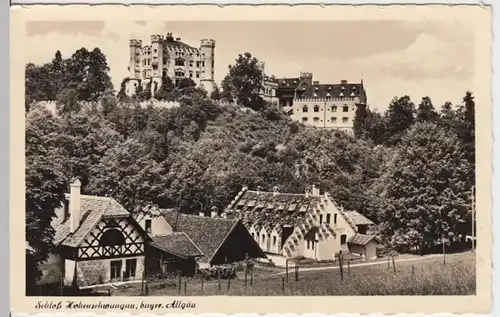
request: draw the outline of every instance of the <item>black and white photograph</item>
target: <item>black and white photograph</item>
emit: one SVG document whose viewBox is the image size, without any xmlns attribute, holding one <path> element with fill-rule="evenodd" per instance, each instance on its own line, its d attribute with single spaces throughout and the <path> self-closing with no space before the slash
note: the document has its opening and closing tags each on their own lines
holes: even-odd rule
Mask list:
<svg viewBox="0 0 500 317">
<path fill-rule="evenodd" d="M 172 14 L 164 19 L 131 14 L 120 19 L 88 18 L 29 19 L 23 29 L 25 177 L 25 295 L 52 301 L 62 296 L 99 297 L 310 296 L 477 296 L 478 267 L 482 250 L 489 254 L 490 240 L 480 240 L 491 229 L 478 218 L 490 218 L 489 202 L 479 202 L 479 191 L 489 197 L 489 185 L 477 175 L 478 168 L 488 167 L 490 145 L 485 137 L 482 149 L 477 145 L 480 110 L 490 114 L 491 101 L 478 92 L 480 71 L 477 60 L 480 53 L 476 27 L 450 10 L 450 18 L 379 18 L 270 20 L 176 20 Z"/>
</svg>

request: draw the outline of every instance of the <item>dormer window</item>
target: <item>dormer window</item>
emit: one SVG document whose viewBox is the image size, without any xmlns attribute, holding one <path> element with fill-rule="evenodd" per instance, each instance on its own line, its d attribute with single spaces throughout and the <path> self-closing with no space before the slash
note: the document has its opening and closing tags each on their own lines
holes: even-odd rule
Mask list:
<svg viewBox="0 0 500 317">
<path fill-rule="evenodd" d="M 351 97 L 355 97 L 355 95 L 353 91 L 350 95 Z"/>
<path fill-rule="evenodd" d="M 342 85 L 341 90 L 345 90 L 345 87 L 343 86 Z"/>
<path fill-rule="evenodd" d="M 330 98 L 331 97 L 330 93 L 327 93 L 326 96 L 328 98 Z"/>
<path fill-rule="evenodd" d="M 320 89 L 317 87 L 315 87 L 315 90 L 318 91 Z"/>
<path fill-rule="evenodd" d="M 331 85 L 330 87 L 329 85 L 328 90 L 331 91 L 332 89 Z"/>
<path fill-rule="evenodd" d="M 314 112 L 319 112 L 319 107 L 320 106 L 316 105 L 314 107 Z"/>
<path fill-rule="evenodd" d="M 316 92 L 315 94 L 314 92 L 313 97 L 316 98 L 318 97 Z"/>
<path fill-rule="evenodd" d="M 339 96 L 342 97 L 344 97 L 344 94 L 341 92 Z"/>
</svg>

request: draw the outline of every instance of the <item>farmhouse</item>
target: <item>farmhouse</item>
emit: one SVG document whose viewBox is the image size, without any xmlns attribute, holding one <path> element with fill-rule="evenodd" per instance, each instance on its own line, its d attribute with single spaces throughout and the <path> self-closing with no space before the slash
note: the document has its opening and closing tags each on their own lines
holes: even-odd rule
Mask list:
<svg viewBox="0 0 500 317">
<path fill-rule="evenodd" d="M 56 210 L 52 225 L 55 231 L 54 243 L 56 247 L 50 255 L 48 260 L 39 266 L 43 276 L 38 284 L 45 284 L 60 283 L 62 279 L 66 285 L 86 286 L 126 280 L 141 280 L 145 261 L 145 247 L 148 241 L 148 236 L 132 217 L 128 211 L 113 198 L 83 195 L 81 193 L 81 183 L 77 179 L 71 184 L 70 193 L 65 195 L 64 206 Z"/>
<path fill-rule="evenodd" d="M 318 188 L 313 187 L 311 192 L 301 194 L 279 193 L 276 187 L 272 192 L 254 191 L 244 187 L 225 210 L 228 218 L 233 219 L 241 219 L 256 242 L 266 253 L 282 256 L 287 258 L 304 257 L 320 261 L 333 260 L 340 250 L 344 254 L 351 254 L 359 255 L 367 259 L 376 258 L 376 248 L 379 242 L 375 236 L 367 234 L 369 227 L 375 223 L 355 211 L 347 211 L 335 203 L 328 193 L 320 194 Z"/>
<path fill-rule="evenodd" d="M 193 275 L 197 263 L 201 267 L 207 267 L 240 261 L 250 258 L 265 258 L 266 256 L 262 250 L 254 240 L 240 220 L 231 220 L 225 219 L 212 210 L 211 216 L 183 214 L 170 210 L 163 210 L 155 212 L 149 212 L 136 219 L 143 229 L 147 232 L 152 241 L 148 250 L 148 274 L 175 272 L 180 270 L 183 275 Z"/>
</svg>

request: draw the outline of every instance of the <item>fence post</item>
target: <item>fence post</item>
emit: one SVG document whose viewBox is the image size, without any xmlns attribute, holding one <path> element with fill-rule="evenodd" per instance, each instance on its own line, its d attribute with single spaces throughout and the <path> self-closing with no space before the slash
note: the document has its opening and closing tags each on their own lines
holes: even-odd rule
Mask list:
<svg viewBox="0 0 500 317">
<path fill-rule="evenodd" d="M 289 259 L 287 257 L 286 262 L 286 280 L 288 284 L 289 278 L 289 273 L 288 271 L 289 267 L 288 263 Z"/>
<path fill-rule="evenodd" d="M 201 289 L 203 292 L 204 284 L 204 278 L 205 280 L 204 275 L 202 275 L 201 282 Z"/>
<path fill-rule="evenodd" d="M 282 277 L 282 293 L 284 293 L 285 287 L 285 277 Z"/>
<path fill-rule="evenodd" d="M 339 269 L 340 273 L 341 281 L 343 281 L 343 256 L 341 252 L 339 255 Z"/>
<path fill-rule="evenodd" d="M 229 276 L 228 280 L 227 289 L 230 290 L 230 283 L 231 279 Z"/>
<path fill-rule="evenodd" d="M 62 276 L 60 279 L 60 296 L 63 296 L 63 294 L 64 280 Z"/>
<path fill-rule="evenodd" d="M 218 287 L 218 293 L 222 292 L 221 291 L 221 287 L 220 276 L 220 267 L 217 267 L 217 271 Z"/>
<path fill-rule="evenodd" d="M 187 289 L 187 282 L 188 281 L 184 280 L 184 295 L 186 295 Z"/>
<path fill-rule="evenodd" d="M 390 269 L 390 260 L 391 256 L 389 253 L 387 256 L 387 261 L 388 269 Z"/>
<path fill-rule="evenodd" d="M 248 268 L 248 264 L 245 268 L 244 281 L 244 285 L 245 289 L 247 288 L 247 284 Z"/>
<path fill-rule="evenodd" d="M 295 263 L 295 281 L 299 281 L 299 268 L 298 263 Z"/>
<path fill-rule="evenodd" d="M 178 291 L 179 295 L 181 293 L 182 281 L 182 277 L 179 271 L 178 272 Z"/>
<path fill-rule="evenodd" d="M 348 276 L 350 276 L 350 261 L 349 259 L 347 263 L 348 271 Z"/>
<path fill-rule="evenodd" d="M 445 246 L 445 242 L 443 238 L 442 242 L 443 256 L 443 264 L 446 264 L 446 255 Z"/>
<path fill-rule="evenodd" d="M 111 291 L 109 287 L 108 290 L 108 296 L 111 296 Z"/>
<path fill-rule="evenodd" d="M 253 285 L 253 277 L 254 271 L 252 268 L 251 272 L 250 281 L 250 285 Z"/>
<path fill-rule="evenodd" d="M 146 279 L 145 284 L 145 295 L 148 296 L 149 289 L 148 288 L 148 282 Z"/>
<path fill-rule="evenodd" d="M 396 267 L 394 258 L 394 254 L 392 257 L 393 272 L 396 273 Z"/>
<path fill-rule="evenodd" d="M 414 275 L 414 266 L 412 264 L 412 275 Z"/>
</svg>

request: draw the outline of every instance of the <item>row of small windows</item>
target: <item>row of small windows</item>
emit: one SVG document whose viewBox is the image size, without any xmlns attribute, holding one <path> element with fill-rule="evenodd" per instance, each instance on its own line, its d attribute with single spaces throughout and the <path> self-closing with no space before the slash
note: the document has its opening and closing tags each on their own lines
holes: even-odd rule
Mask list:
<svg viewBox="0 0 500 317">
<path fill-rule="evenodd" d="M 176 59 L 175 62 L 175 66 L 185 66 L 185 61 L 181 59 Z M 197 61 L 196 63 L 196 67 L 198 68 L 203 67 L 201 68 L 205 67 L 205 62 L 203 61 Z M 147 66 L 151 65 L 151 59 L 143 59 L 143 66 Z M 189 67 L 193 67 L 194 63 L 194 61 L 189 61 Z M 167 64 L 167 58 L 164 58 L 163 60 L 163 64 Z M 212 67 L 214 67 L 214 63 L 212 60 Z"/>
<path fill-rule="evenodd" d="M 345 117 L 342 118 L 342 123 L 345 124 L 347 124 L 349 122 L 349 118 Z M 317 117 L 314 117 L 313 120 L 313 122 L 322 122 L 324 121 L 319 119 L 321 118 Z M 337 119 L 336 117 L 332 117 L 330 122 L 328 119 L 327 122 L 337 123 Z M 309 117 L 303 117 L 302 120 L 304 122 L 308 122 Z"/>
<path fill-rule="evenodd" d="M 199 78 L 200 78 L 200 72 L 192 73 L 194 72 L 189 72 L 189 78 L 194 78 L 192 77 Z M 178 71 L 173 74 L 177 77 L 185 77 L 185 73 L 183 72 Z M 150 77 L 151 75 L 151 71 L 147 70 L 144 70 L 143 73 L 143 77 Z M 163 75 L 166 76 L 167 74 L 166 70 L 164 70 Z"/>
<path fill-rule="evenodd" d="M 277 242 L 277 238 L 276 236 L 272 236 L 272 242 L 272 246 L 276 246 Z M 261 244 L 265 244 L 266 240 L 266 235 L 264 234 L 262 234 L 261 239 Z M 257 242 L 258 236 L 256 233 L 252 232 L 251 234 L 255 241 L 256 240 Z M 271 237 L 267 238 L 270 239 Z"/>
<path fill-rule="evenodd" d="M 313 111 L 316 112 L 320 112 L 320 106 L 318 105 L 314 105 L 313 107 Z M 327 110 L 331 110 L 333 112 L 337 112 L 338 107 L 336 106 L 332 106 Z M 302 112 L 308 112 L 309 109 L 307 105 L 304 105 L 302 108 Z M 342 108 L 343 112 L 347 112 L 349 111 L 349 107 L 346 105 L 345 104 Z"/>
</svg>

